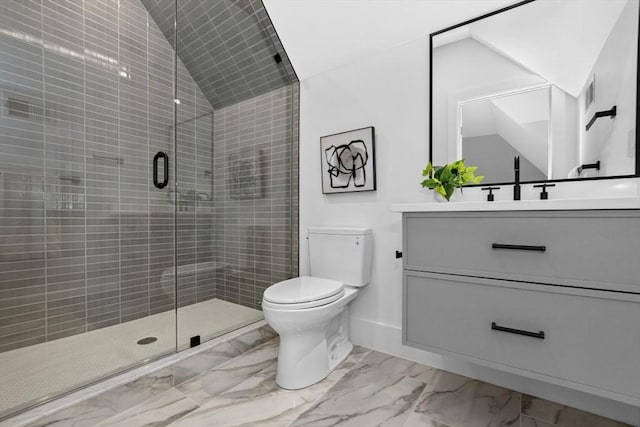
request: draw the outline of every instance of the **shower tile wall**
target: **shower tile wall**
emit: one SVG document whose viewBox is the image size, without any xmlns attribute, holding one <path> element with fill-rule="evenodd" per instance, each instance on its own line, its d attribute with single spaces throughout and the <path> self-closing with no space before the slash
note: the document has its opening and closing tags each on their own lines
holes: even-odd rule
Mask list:
<svg viewBox="0 0 640 427">
<path fill-rule="evenodd" d="M 295 72 L 270 20 L 266 10 L 261 0 L 180 0 L 178 4 L 178 55 L 211 104 L 216 110 L 272 91 L 298 81 Z M 175 44 L 174 22 L 172 14 L 173 0 L 142 0 L 149 12 L 172 45 Z"/>
<path fill-rule="evenodd" d="M 299 85 L 296 83 L 215 111 L 214 116 L 214 184 L 215 238 L 213 247 L 218 249 L 215 256 L 225 272 L 216 279 L 216 294 L 218 298 L 258 309 L 264 290 L 275 282 L 298 275 L 298 117 Z"/>
<path fill-rule="evenodd" d="M 151 158 L 159 149 L 171 153 L 173 127 L 173 50 L 140 1 L 134 0 L 3 0 L 0 9 L 0 352 L 116 324 L 173 308 L 173 294 L 162 291 L 162 278 L 172 283 L 174 206 L 168 190 L 155 190 L 150 181 Z M 178 124 L 179 152 L 184 210 L 178 213 L 180 265 L 211 260 L 211 201 L 195 206 L 198 193 L 211 194 L 211 107 L 187 71 L 180 63 L 180 121 L 194 125 Z M 203 281 L 202 298 L 215 294 L 211 281 Z M 197 286 L 184 291 L 186 300 L 193 302 Z M 194 117 L 209 113 L 209 120 Z"/>
<path fill-rule="evenodd" d="M 298 87 L 295 72 L 270 20 L 261 0 L 182 0 L 177 3 L 178 38 L 177 43 L 178 56 L 215 110 L 214 123 L 213 171 L 178 170 L 179 199 L 183 208 L 195 206 L 196 218 L 178 212 L 178 261 L 196 256 L 198 277 L 194 277 L 193 269 L 184 264 L 178 275 L 178 306 L 189 304 L 210 295 L 257 309 L 264 289 L 276 281 L 297 275 L 297 238 L 298 210 L 297 187 Z M 169 41 L 175 42 L 173 0 L 141 0 Z M 206 120 L 202 119 L 178 125 L 178 160 L 195 156 L 193 148 L 183 142 L 191 139 Z M 212 173 L 214 185 L 213 194 L 200 188 L 207 178 L 202 173 Z M 215 209 L 215 219 L 213 225 L 207 221 L 207 207 Z M 197 239 L 189 238 L 189 231 L 196 229 Z M 186 117 L 199 117 L 200 113 L 189 111 Z M 183 98 L 187 94 L 180 94 L 180 110 L 184 107 Z M 195 152 L 198 162 L 206 153 Z M 213 262 L 205 263 L 212 256 Z"/>
</svg>

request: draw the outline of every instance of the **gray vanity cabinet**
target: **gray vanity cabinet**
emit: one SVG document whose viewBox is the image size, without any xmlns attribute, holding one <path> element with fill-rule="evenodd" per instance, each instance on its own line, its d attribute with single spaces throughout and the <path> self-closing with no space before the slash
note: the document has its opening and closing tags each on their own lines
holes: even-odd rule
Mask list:
<svg viewBox="0 0 640 427">
<path fill-rule="evenodd" d="M 403 213 L 404 242 L 403 327 L 404 344 L 462 358 L 483 365 L 600 395 L 635 405 L 640 404 L 640 210 L 593 211 L 438 212 Z"/>
</svg>

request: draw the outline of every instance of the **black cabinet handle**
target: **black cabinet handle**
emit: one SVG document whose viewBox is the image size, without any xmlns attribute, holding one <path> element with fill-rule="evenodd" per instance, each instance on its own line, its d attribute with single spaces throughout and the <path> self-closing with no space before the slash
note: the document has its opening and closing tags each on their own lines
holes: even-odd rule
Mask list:
<svg viewBox="0 0 640 427">
<path fill-rule="evenodd" d="M 529 251 L 546 252 L 546 246 L 519 245 L 492 243 L 492 249 L 497 249 L 518 250 Z"/>
<path fill-rule="evenodd" d="M 516 329 L 498 325 L 496 322 L 492 322 L 491 329 L 493 330 L 510 333 L 520 335 L 531 337 L 539 339 L 544 339 L 545 335 L 544 331 L 534 332 L 524 330 Z"/>
<path fill-rule="evenodd" d="M 169 179 L 169 164 L 168 155 L 164 152 L 160 151 L 156 153 L 153 159 L 153 182 L 155 187 L 159 189 L 165 188 L 168 183 Z M 158 181 L 158 162 L 161 158 L 163 161 L 163 181 L 161 182 Z"/>
</svg>

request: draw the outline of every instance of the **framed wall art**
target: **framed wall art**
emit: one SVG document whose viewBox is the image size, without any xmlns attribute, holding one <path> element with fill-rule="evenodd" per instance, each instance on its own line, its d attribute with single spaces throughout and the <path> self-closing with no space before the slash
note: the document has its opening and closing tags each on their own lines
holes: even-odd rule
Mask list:
<svg viewBox="0 0 640 427">
<path fill-rule="evenodd" d="M 322 185 L 323 194 L 370 191 L 376 191 L 374 140 L 374 126 L 363 128 L 326 136 L 320 137 Z"/>
</svg>

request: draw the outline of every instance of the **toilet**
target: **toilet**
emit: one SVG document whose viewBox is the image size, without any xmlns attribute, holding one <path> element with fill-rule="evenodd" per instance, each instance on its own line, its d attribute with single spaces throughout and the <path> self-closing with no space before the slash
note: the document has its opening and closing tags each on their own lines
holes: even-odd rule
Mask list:
<svg viewBox="0 0 640 427">
<path fill-rule="evenodd" d="M 348 356 L 354 346 L 349 342 L 348 304 L 357 297 L 358 289 L 370 283 L 373 244 L 371 230 L 366 228 L 311 227 L 308 231 L 311 276 L 303 276 L 279 282 L 266 289 L 263 296 L 262 307 L 266 322 L 280 335 L 276 379 L 277 384 L 284 389 L 302 389 L 323 379 L 341 362 Z"/>
</svg>

